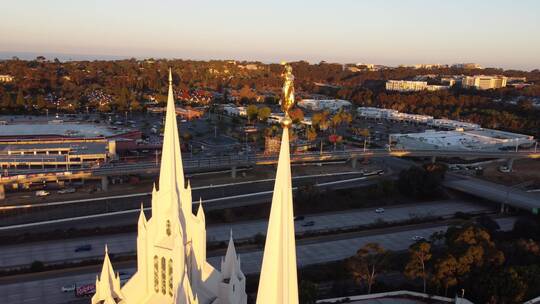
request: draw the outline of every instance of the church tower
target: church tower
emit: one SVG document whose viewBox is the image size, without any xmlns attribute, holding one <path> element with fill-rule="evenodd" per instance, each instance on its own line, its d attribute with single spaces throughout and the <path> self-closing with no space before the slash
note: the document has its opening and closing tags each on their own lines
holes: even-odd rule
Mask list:
<svg viewBox="0 0 540 304">
<path fill-rule="evenodd" d="M 136 304 L 151 303 L 170 304 L 174 303 L 191 304 L 244 304 L 248 301 L 245 292 L 245 278 L 239 267 L 239 261 L 231 238 L 226 259 L 238 261 L 234 276 L 220 272 L 206 261 L 206 228 L 204 212 L 201 203 L 196 216 L 192 211 L 191 183 L 185 181 L 179 138 L 172 84 L 172 74 L 169 69 L 169 85 L 160 173 L 158 188 L 153 187 L 151 203 L 153 216 L 147 220 L 142 208 L 138 219 L 137 254 L 137 272 L 121 289 L 119 279 L 112 274 L 112 266 L 106 252 L 101 278 L 96 281 L 96 294 L 92 299 L 92 304 Z"/>
<path fill-rule="evenodd" d="M 294 104 L 294 91 L 292 70 L 290 66 L 285 65 L 285 81 L 283 92 L 282 108 L 285 113 L 285 117 L 282 121 L 283 130 L 271 208 L 267 234 L 265 245 L 257 297 L 257 304 L 274 304 L 278 303 L 289 304 L 298 304 L 298 290 L 295 236 L 292 193 L 292 186 L 290 162 L 289 131 L 292 121 L 288 112 Z"/>
</svg>

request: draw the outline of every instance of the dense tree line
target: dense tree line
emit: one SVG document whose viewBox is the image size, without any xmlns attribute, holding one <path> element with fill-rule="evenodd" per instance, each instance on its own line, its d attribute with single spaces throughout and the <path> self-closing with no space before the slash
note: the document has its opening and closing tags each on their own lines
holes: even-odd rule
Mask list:
<svg viewBox="0 0 540 304">
<path fill-rule="evenodd" d="M 86 108 L 111 111 L 140 110 L 150 94 L 162 102 L 166 97 L 168 68 L 172 66 L 175 88 L 179 90 L 205 89 L 221 93 L 226 97 L 233 90 L 238 92 L 242 103 L 250 103 L 260 96 L 265 96 L 264 101 L 274 103 L 279 96 L 282 83 L 282 67 L 278 64 L 264 64 L 260 62 L 204 61 L 180 60 L 155 60 L 77 61 L 61 62 L 57 60 L 47 61 L 42 59 L 28 61 L 16 59 L 0 61 L 0 74 L 14 75 L 14 82 L 0 84 L 0 101 L 3 113 L 26 113 L 33 111 L 41 114 L 45 109 L 59 107 L 63 110 L 76 112 Z M 318 93 L 353 101 L 357 105 L 377 106 L 397 109 L 403 111 L 477 122 L 485 126 L 529 133 L 533 135 L 540 135 L 539 110 L 533 108 L 530 98 L 540 97 L 540 85 L 534 85 L 523 89 L 507 88 L 482 92 L 456 88 L 445 92 L 390 93 L 384 91 L 384 82 L 389 79 L 409 79 L 415 76 L 429 74 L 446 75 L 503 74 L 507 76 L 527 77 L 528 81 L 540 84 L 540 70 L 530 72 L 494 69 L 473 70 L 446 68 L 430 70 L 406 68 L 385 69 L 378 71 L 365 71 L 353 72 L 338 64 L 322 62 L 316 64 L 300 61 L 291 63 L 295 76 L 295 84 L 299 97 L 314 93 Z M 92 98 L 96 92 L 110 98 L 111 103 L 106 104 L 97 102 Z M 508 103 L 518 96 L 526 97 L 517 104 Z M 246 68 L 247 64 L 256 68 Z"/>
<path fill-rule="evenodd" d="M 518 303 L 536 297 L 540 292 L 540 243 L 538 238 L 540 223 L 538 218 L 517 221 L 513 231 L 508 232 L 500 231 L 497 223 L 488 217 L 482 217 L 473 222 L 469 221 L 449 228 L 446 232 L 435 233 L 427 240 L 421 240 L 411 245 L 405 258 L 401 263 L 402 274 L 426 293 L 443 295 L 452 297 L 456 294 L 463 294 L 476 303 Z M 368 243 L 359 249 L 356 255 L 346 261 L 349 276 L 358 284 L 365 287 L 365 291 L 370 293 L 378 278 L 386 272 L 393 253 L 376 243 Z M 524 235 L 521 230 L 527 229 L 528 233 Z M 528 239 L 527 234 L 535 235 Z"/>
</svg>

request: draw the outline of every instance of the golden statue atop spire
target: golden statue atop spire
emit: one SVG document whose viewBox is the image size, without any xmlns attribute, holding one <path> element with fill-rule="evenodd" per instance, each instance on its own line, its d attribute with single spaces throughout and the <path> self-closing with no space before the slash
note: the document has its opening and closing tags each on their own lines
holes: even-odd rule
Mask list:
<svg viewBox="0 0 540 304">
<path fill-rule="evenodd" d="M 282 110 L 285 114 L 285 117 L 282 123 L 283 123 L 284 127 L 288 127 L 292 122 L 289 115 L 289 112 L 294 105 L 295 101 L 294 94 L 294 76 L 292 73 L 292 67 L 287 63 L 283 62 L 282 65 L 284 65 L 284 71 L 282 75 L 284 78 L 284 83 L 282 91 L 283 91 L 283 98 L 281 102 L 281 106 Z"/>
</svg>

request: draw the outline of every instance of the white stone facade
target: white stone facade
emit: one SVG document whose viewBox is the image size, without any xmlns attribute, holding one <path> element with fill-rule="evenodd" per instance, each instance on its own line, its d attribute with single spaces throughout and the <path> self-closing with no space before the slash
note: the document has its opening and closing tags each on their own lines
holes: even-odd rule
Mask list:
<svg viewBox="0 0 540 304">
<path fill-rule="evenodd" d="M 204 211 L 201 204 L 195 216 L 192 211 L 191 188 L 189 182 L 185 185 L 183 168 L 174 105 L 171 76 L 169 74 L 169 91 L 160 175 L 158 189 L 154 188 L 152 194 L 152 217 L 147 220 L 142 210 L 138 222 L 137 253 L 137 271 L 125 285 L 120 288 L 120 283 L 117 275 L 115 276 L 107 254 L 100 278 L 96 280 L 96 293 L 92 299 L 92 304 L 134 304 L 138 303 L 183 304 L 245 304 L 247 300 L 245 289 L 245 277 L 240 268 L 240 261 L 236 254 L 231 236 L 227 253 L 221 265 L 221 271 L 216 269 L 206 261 L 206 235 Z"/>
</svg>

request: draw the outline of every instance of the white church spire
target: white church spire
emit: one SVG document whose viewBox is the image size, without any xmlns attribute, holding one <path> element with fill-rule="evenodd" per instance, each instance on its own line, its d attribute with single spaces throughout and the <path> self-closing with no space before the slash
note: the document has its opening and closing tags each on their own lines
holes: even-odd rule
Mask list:
<svg viewBox="0 0 540 304">
<path fill-rule="evenodd" d="M 282 107 L 285 113 L 285 117 L 282 122 L 283 132 L 273 195 L 267 235 L 265 245 L 263 260 L 257 297 L 257 304 L 273 304 L 277 303 L 292 304 L 298 303 L 298 290 L 296 257 L 295 234 L 293 214 L 292 185 L 290 163 L 289 138 L 289 128 L 292 123 L 288 113 L 294 102 L 293 77 L 290 66 L 286 66 L 285 83 L 283 88 L 284 94 L 282 102 Z"/>
<path fill-rule="evenodd" d="M 92 304 L 98 304 L 96 303 L 107 304 L 115 304 L 122 303 L 124 297 L 122 294 L 120 287 L 119 277 L 114 275 L 114 270 L 111 263 L 109 258 L 107 245 L 105 247 L 105 255 L 101 273 L 99 277 L 100 278 L 96 278 L 96 292 L 92 299 Z"/>
<path fill-rule="evenodd" d="M 172 72 L 169 68 L 169 80 L 168 97 L 167 101 L 163 143 L 162 152 L 160 172 L 159 191 L 166 190 L 173 190 L 169 188 L 176 186 L 179 188 L 184 188 L 184 175 L 180 147 L 178 129 L 176 118 L 176 113 L 174 97 L 172 85 Z"/>
</svg>

